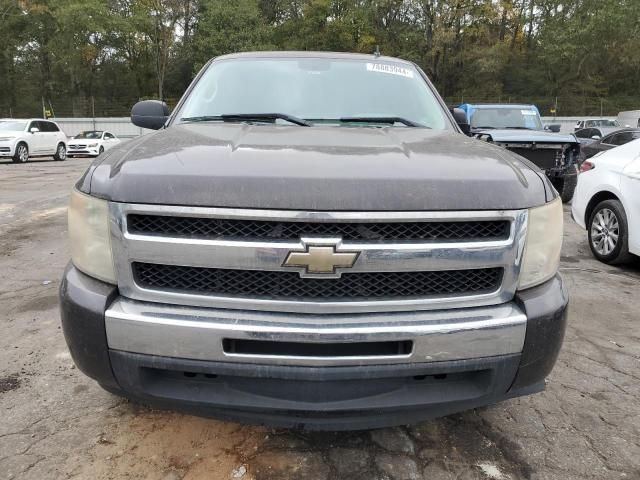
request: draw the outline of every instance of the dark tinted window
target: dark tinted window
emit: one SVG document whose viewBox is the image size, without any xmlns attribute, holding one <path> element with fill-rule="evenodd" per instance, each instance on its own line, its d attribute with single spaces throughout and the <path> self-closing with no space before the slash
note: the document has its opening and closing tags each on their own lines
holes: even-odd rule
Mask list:
<svg viewBox="0 0 640 480">
<path fill-rule="evenodd" d="M 47 124 L 48 130 L 46 131 L 54 132 L 58 132 L 59 130 L 58 126 L 55 123 L 51 122 L 44 122 Z"/>
<path fill-rule="evenodd" d="M 591 134 L 590 132 L 594 129 L 585 128 L 583 129 L 581 129 L 575 132 L 576 137 L 581 138 L 591 138 Z"/>
<path fill-rule="evenodd" d="M 116 138 L 113 135 L 107 132 L 104 134 L 104 138 L 107 139 L 111 139 Z"/>
<path fill-rule="evenodd" d="M 39 128 L 41 132 L 53 132 L 58 130 L 53 128 L 56 126 L 53 123 L 45 121 L 41 121 L 37 122 L 39 126 L 37 127 Z"/>
<path fill-rule="evenodd" d="M 622 145 L 627 143 L 639 137 L 639 132 L 627 131 L 614 135 L 614 139 L 611 143 L 615 145 Z"/>
<path fill-rule="evenodd" d="M 601 142 L 601 143 L 606 144 L 613 144 L 612 141 L 613 137 L 617 136 L 615 135 L 617 134 L 610 134 L 602 139 Z"/>
<path fill-rule="evenodd" d="M 621 134 L 615 134 L 608 137 L 608 142 L 606 143 L 613 145 L 620 145 L 623 143 L 620 143 L 620 138 L 619 138 Z"/>
</svg>

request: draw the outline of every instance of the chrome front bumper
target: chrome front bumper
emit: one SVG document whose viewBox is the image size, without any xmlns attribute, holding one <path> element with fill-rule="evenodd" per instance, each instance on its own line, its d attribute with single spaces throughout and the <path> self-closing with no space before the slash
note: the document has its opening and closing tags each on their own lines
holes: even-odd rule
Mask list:
<svg viewBox="0 0 640 480">
<path fill-rule="evenodd" d="M 196 360 L 278 365 L 317 366 L 339 366 L 419 363 L 480 358 L 520 353 L 524 344 L 527 318 L 521 309 L 513 302 L 493 306 L 457 309 L 453 310 L 335 315 L 313 315 L 259 312 L 179 306 L 142 302 L 119 297 L 106 310 L 105 321 L 108 349 L 142 354 Z M 223 346 L 223 340 L 257 340 L 269 342 L 333 343 L 408 341 L 413 343 L 409 352 L 395 355 L 347 356 L 308 356 L 248 354 L 228 353 Z"/>
</svg>

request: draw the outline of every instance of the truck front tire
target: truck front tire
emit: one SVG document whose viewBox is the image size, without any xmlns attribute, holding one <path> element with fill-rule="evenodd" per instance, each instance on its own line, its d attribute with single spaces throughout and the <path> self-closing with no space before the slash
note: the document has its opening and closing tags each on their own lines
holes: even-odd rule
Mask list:
<svg viewBox="0 0 640 480">
<path fill-rule="evenodd" d="M 577 175 L 572 174 L 570 175 L 566 175 L 562 177 L 557 177 L 552 179 L 552 183 L 560 195 L 563 203 L 569 203 L 573 197 L 576 188 L 577 182 Z"/>
</svg>

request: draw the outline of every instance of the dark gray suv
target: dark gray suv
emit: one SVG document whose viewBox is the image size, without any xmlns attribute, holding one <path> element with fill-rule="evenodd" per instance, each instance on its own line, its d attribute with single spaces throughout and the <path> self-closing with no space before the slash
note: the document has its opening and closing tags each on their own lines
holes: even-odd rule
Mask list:
<svg viewBox="0 0 640 480">
<path fill-rule="evenodd" d="M 141 102 L 131 111 L 134 124 L 158 130 L 113 148 L 94 161 L 73 190 L 68 218 L 72 257 L 60 289 L 62 324 L 76 366 L 110 392 L 152 404 L 250 422 L 320 429 L 353 429 L 407 423 L 541 391 L 564 338 L 568 297 L 558 270 L 562 235 L 562 204 L 546 176 L 530 162 L 506 150 L 463 135 L 464 113 L 448 110 L 423 72 L 415 64 L 390 57 L 331 53 L 269 52 L 231 55 L 213 59 L 201 71 L 171 115 L 162 102 Z"/>
</svg>

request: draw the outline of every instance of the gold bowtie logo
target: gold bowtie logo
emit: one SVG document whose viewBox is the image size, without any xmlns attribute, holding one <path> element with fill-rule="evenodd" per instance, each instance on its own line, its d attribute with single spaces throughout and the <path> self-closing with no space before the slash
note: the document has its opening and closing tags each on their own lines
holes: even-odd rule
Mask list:
<svg viewBox="0 0 640 480">
<path fill-rule="evenodd" d="M 308 245 L 305 252 L 289 252 L 283 266 L 304 268 L 307 274 L 336 274 L 336 268 L 349 268 L 353 266 L 358 256 L 358 252 L 336 252 L 336 245 L 326 246 L 314 246 Z"/>
</svg>

